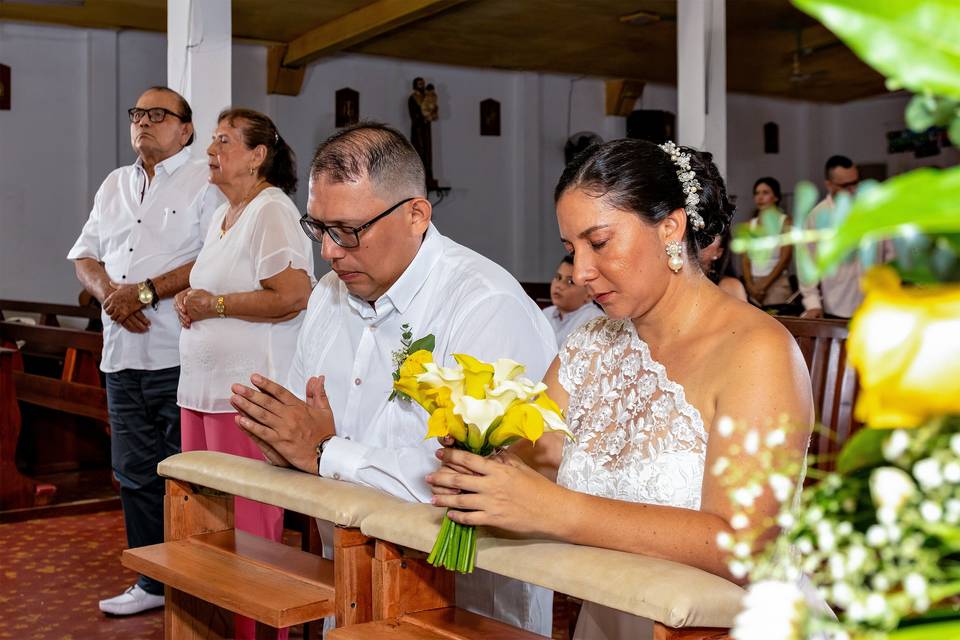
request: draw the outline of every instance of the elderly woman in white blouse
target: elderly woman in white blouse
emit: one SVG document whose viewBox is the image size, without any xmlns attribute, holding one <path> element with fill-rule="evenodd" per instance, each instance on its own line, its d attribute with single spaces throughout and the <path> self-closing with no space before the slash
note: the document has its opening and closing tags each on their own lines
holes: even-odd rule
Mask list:
<svg viewBox="0 0 960 640">
<path fill-rule="evenodd" d="M 267 116 L 253 110 L 231 109 L 221 112 L 208 154 L 211 182 L 219 187 L 228 200 L 215 214 L 203 247 L 190 274 L 190 287 L 176 296 L 175 306 L 183 328 L 180 340 L 181 374 L 178 391 L 183 450 L 215 450 L 262 460 L 260 449 L 235 424 L 236 413 L 229 401 L 231 383 L 248 379 L 255 371 L 273 379 L 284 378 L 295 350 L 298 332 L 314 280 L 311 242 L 300 232 L 298 209 L 288 195 L 296 189 L 295 155 Z M 283 510 L 237 497 L 234 517 L 238 529 L 270 539 L 280 540 L 283 528 Z M 254 637 L 253 620 L 237 620 L 236 637 Z"/>
</svg>

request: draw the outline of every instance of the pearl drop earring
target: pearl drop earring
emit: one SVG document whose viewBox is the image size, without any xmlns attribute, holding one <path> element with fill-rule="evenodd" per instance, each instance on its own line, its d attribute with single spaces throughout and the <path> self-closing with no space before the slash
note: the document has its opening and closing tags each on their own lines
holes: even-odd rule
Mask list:
<svg viewBox="0 0 960 640">
<path fill-rule="evenodd" d="M 683 266 L 682 249 L 682 244 L 678 241 L 674 240 L 666 243 L 665 250 L 670 257 L 668 261 L 668 267 L 675 273 L 679 273 Z"/>
</svg>

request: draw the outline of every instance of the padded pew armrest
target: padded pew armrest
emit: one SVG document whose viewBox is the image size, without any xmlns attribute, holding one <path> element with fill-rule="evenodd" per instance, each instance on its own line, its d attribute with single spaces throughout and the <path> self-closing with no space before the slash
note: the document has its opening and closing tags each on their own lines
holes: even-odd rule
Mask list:
<svg viewBox="0 0 960 640">
<path fill-rule="evenodd" d="M 166 459 L 157 466 L 159 475 L 272 505 L 347 527 L 358 527 L 364 518 L 379 510 L 404 504 L 400 500 L 376 490 L 349 483 L 327 479 L 293 469 L 276 467 L 266 462 L 253 460 L 224 453 L 208 451 L 193 451 L 177 454 Z"/>
<path fill-rule="evenodd" d="M 481 526 L 478 530 L 477 567 L 660 622 L 670 627 L 732 627 L 745 590 L 722 578 L 696 568 L 669 561 L 622 552 L 544 540 L 496 538 Z M 430 505 L 401 503 L 372 513 L 362 520 L 360 528 L 365 535 L 424 552 L 431 551 L 444 511 Z"/>
</svg>

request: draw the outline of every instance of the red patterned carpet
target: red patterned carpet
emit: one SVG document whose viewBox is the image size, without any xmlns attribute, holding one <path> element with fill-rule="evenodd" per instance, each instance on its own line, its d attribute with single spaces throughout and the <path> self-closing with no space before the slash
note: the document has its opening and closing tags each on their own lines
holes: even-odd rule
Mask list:
<svg viewBox="0 0 960 640">
<path fill-rule="evenodd" d="M 118 594 L 135 581 L 136 575 L 120 566 L 120 554 L 125 545 L 125 535 L 121 511 L 51 518 L 0 525 L 0 635 L 2 639 L 45 639 L 84 640 L 90 638 L 120 638 L 132 640 L 159 640 L 162 636 L 162 608 L 124 618 L 110 618 L 100 612 L 97 605 L 99 599 Z"/>
<path fill-rule="evenodd" d="M 107 617 L 99 611 L 97 604 L 100 599 L 118 594 L 135 581 L 136 575 L 121 566 L 120 557 L 126 541 L 121 511 L 117 510 L 99 513 L 39 519 L 0 525 L 0 640 L 55 639 L 63 640 L 110 639 L 137 640 L 160 640 L 162 636 L 162 608 L 129 617 Z M 557 596 L 554 607 L 554 640 L 566 640 L 579 606 L 563 596 Z M 299 535 L 286 531 L 285 543 L 297 545 Z M 290 639 L 302 638 L 301 628 L 291 629 Z"/>
</svg>

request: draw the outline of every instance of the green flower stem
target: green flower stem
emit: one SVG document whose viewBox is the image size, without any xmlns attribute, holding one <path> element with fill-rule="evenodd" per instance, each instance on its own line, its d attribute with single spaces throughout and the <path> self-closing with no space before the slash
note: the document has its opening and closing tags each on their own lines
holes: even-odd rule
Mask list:
<svg viewBox="0 0 960 640">
<path fill-rule="evenodd" d="M 476 548 L 476 538 L 475 527 L 461 525 L 451 520 L 445 515 L 442 521 L 439 533 L 427 560 L 430 565 L 464 573 L 471 573 L 474 567 Z"/>
<path fill-rule="evenodd" d="M 454 524 L 445 515 L 442 521 L 440 530 L 436 539 L 433 547 L 427 559 L 428 563 L 434 566 L 439 566 L 438 559 L 442 559 L 445 548 L 448 543 L 448 536 L 450 525 Z"/>
</svg>

